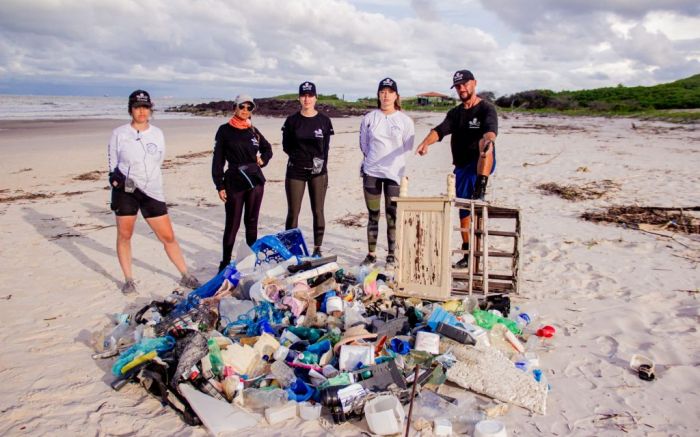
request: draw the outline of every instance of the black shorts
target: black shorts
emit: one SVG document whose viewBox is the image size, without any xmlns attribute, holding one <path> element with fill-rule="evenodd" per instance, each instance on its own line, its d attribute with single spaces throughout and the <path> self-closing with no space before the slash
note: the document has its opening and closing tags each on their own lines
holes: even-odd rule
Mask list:
<svg viewBox="0 0 700 437">
<path fill-rule="evenodd" d="M 131 193 L 126 193 L 122 187 L 121 189 L 112 189 L 111 204 L 111 208 L 117 216 L 133 216 L 137 214 L 140 208 L 143 217 L 147 219 L 162 216 L 167 214 L 167 207 L 165 202 L 159 201 L 148 196 L 138 189 Z"/>
</svg>

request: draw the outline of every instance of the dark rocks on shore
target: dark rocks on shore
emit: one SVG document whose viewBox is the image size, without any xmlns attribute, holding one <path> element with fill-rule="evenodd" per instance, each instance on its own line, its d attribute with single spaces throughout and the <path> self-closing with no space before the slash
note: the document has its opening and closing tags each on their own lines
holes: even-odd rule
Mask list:
<svg viewBox="0 0 700 437">
<path fill-rule="evenodd" d="M 232 114 L 234 109 L 234 101 L 218 101 L 199 104 L 188 104 L 166 108 L 164 112 L 184 112 L 202 116 L 220 116 L 226 114 Z M 300 109 L 300 105 L 298 101 L 294 100 L 286 100 L 271 98 L 254 99 L 256 104 L 255 114 L 258 115 L 274 117 L 286 117 L 296 112 Z M 372 106 L 364 107 L 339 107 L 319 102 L 316 106 L 317 111 L 331 117 L 346 117 L 363 115 L 375 107 Z"/>
</svg>

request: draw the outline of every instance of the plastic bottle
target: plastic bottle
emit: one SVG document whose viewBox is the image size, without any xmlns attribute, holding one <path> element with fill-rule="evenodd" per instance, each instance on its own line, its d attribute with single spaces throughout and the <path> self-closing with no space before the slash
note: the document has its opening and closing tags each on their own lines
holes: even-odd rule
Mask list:
<svg viewBox="0 0 700 437">
<path fill-rule="evenodd" d="M 286 388 L 293 384 L 296 380 L 296 377 L 294 371 L 282 361 L 274 361 L 271 366 L 271 372 L 274 377 L 279 383 L 282 388 Z"/>
<path fill-rule="evenodd" d="M 103 346 L 105 351 L 110 350 L 116 349 L 119 343 L 119 340 L 124 337 L 127 333 L 129 329 L 129 322 L 130 316 L 127 314 L 116 314 L 117 323 L 118 323 L 108 335 L 104 338 Z"/>
<path fill-rule="evenodd" d="M 538 316 L 537 312 L 533 309 L 522 307 L 517 307 L 517 305 L 511 313 L 509 318 L 514 321 L 515 321 L 519 329 L 524 333 L 533 331 L 534 327 L 534 322 Z"/>
<path fill-rule="evenodd" d="M 223 372 L 224 379 L 223 380 L 223 386 L 224 394 L 227 400 L 231 402 L 236 392 L 240 379 L 235 373 L 231 366 L 225 366 Z"/>
<path fill-rule="evenodd" d="M 210 363 L 211 361 L 212 373 L 217 377 L 221 377 L 223 370 L 223 358 L 218 344 L 214 338 L 210 338 L 207 342 L 208 343 L 209 353 Z"/>
</svg>

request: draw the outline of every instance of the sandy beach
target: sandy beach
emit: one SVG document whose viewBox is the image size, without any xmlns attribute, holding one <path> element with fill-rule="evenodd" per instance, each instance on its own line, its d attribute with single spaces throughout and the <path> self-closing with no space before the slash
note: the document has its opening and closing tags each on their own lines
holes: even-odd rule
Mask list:
<svg viewBox="0 0 700 437">
<path fill-rule="evenodd" d="M 672 207 L 700 207 L 700 132 L 697 125 L 681 125 L 626 119 L 550 117 L 509 114 L 500 118 L 496 172 L 489 182 L 487 201 L 521 209 L 524 240 L 521 271 L 521 293 L 511 299 L 538 309 L 542 322 L 557 327 L 555 337 L 538 353 L 550 388 L 546 415 L 536 415 L 514 406 L 502 417 L 511 436 L 553 435 L 564 436 L 683 436 L 700 435 L 700 303 L 700 235 L 673 233 L 663 229 L 641 230 L 583 221 L 581 213 L 617 205 Z M 107 325 L 109 315 L 162 298 L 176 288 L 179 276 L 145 222 L 139 218 L 133 242 L 134 270 L 140 295 L 128 299 L 119 290 L 122 279 L 115 252 L 115 229 L 107 185 L 107 143 L 112 129 L 128 121 L 124 120 L 0 121 L 0 258 L 4 262 L 0 274 L 0 375 L 5 379 L 0 390 L 0 435 L 207 435 L 203 427 L 189 427 L 136 384 L 115 393 L 109 386 L 111 360 L 92 360 L 91 335 Z M 176 234 L 193 273 L 203 281 L 215 275 L 225 214 L 210 177 L 213 136 L 224 118 L 153 121 L 165 134 L 168 151 L 164 172 L 165 192 Z M 341 266 L 357 266 L 366 254 L 366 228 L 348 227 L 336 222 L 348 214 L 365 213 L 359 170 L 358 117 L 333 119 L 336 134 L 331 141 L 324 252 L 338 255 Z M 281 232 L 286 214 L 284 179 L 286 157 L 280 148 L 282 119 L 257 118 L 253 122 L 273 145 L 274 157 L 264 171 L 267 178 L 258 234 Z M 452 170 L 448 139 L 431 147 L 429 155 L 409 160 L 410 195 L 436 195 L 445 192 L 445 175 Z M 595 185 L 609 179 L 603 197 L 571 201 L 537 190 L 538 184 Z M 328 435 L 319 425 L 298 420 L 276 427 L 260 426 L 254 435 Z M 649 355 L 656 363 L 656 381 L 642 381 L 628 367 L 632 354 Z M 416 145 L 445 114 L 410 113 L 416 123 Z M 308 242 L 312 235 L 310 207 L 305 199 L 299 222 Z M 360 422 L 345 424 L 332 432 L 337 435 L 357 435 L 368 429 Z M 383 219 L 380 223 L 379 258 L 387 254 Z M 475 408 L 493 403 L 489 398 L 472 394 Z"/>
</svg>

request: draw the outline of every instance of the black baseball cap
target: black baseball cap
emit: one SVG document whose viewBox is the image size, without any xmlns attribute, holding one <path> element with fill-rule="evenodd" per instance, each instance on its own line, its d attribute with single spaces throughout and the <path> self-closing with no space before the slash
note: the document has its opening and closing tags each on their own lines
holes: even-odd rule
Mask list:
<svg viewBox="0 0 700 437">
<path fill-rule="evenodd" d="M 146 107 L 151 108 L 153 105 L 150 96 L 148 92 L 143 90 L 136 90 L 130 94 L 129 99 L 129 109 L 136 107 Z"/>
<path fill-rule="evenodd" d="M 450 87 L 453 88 L 457 85 L 467 82 L 471 80 L 475 80 L 475 78 L 473 74 L 468 70 L 458 70 L 460 71 L 455 72 L 453 76 L 453 85 Z"/>
<path fill-rule="evenodd" d="M 300 96 L 305 95 L 311 95 L 315 96 L 317 95 L 316 91 L 316 87 L 314 83 L 307 81 L 306 81 L 299 85 L 299 94 Z"/>
<path fill-rule="evenodd" d="M 383 88 L 391 88 L 394 92 L 398 92 L 398 90 L 397 83 L 392 79 L 388 77 L 383 79 L 379 82 L 378 89 L 378 93 Z"/>
</svg>

